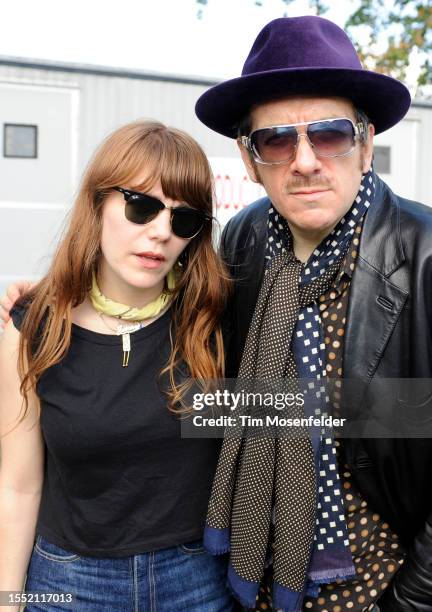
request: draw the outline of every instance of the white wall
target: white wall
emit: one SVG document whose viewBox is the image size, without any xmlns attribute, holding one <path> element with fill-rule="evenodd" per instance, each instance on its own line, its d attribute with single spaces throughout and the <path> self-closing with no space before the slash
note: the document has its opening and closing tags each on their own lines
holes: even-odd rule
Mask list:
<svg viewBox="0 0 432 612">
<path fill-rule="evenodd" d="M 429 107 L 413 106 L 403 120 L 393 128 L 375 137 L 375 145 L 390 147 L 390 160 L 391 170 L 389 174 L 381 173 L 379 174 L 397 194 L 407 198 L 417 200 L 432 206 L 432 181 L 430 180 L 432 169 L 431 159 L 429 150 L 432 139 L 432 105 Z"/>
<path fill-rule="evenodd" d="M 69 208 L 71 197 L 77 181 L 77 164 L 79 97 L 77 89 L 68 87 L 10 83 L 0 82 L 0 151 L 3 151 L 4 123 L 37 125 L 38 131 L 37 158 L 9 158 L 1 154 L 0 160 L 0 294 L 12 278 L 38 277 L 46 267 L 54 247 L 63 219 Z"/>
</svg>

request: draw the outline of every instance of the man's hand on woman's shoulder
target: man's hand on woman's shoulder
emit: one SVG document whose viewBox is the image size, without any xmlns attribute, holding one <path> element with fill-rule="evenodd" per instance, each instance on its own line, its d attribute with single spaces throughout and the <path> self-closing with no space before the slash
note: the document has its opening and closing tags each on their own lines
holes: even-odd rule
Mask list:
<svg viewBox="0 0 432 612">
<path fill-rule="evenodd" d="M 5 294 L 0 299 L 0 329 L 3 329 L 5 324 L 9 321 L 10 317 L 9 314 L 12 307 L 18 298 L 25 294 L 34 285 L 29 281 L 22 280 L 12 284 L 8 287 Z"/>
</svg>

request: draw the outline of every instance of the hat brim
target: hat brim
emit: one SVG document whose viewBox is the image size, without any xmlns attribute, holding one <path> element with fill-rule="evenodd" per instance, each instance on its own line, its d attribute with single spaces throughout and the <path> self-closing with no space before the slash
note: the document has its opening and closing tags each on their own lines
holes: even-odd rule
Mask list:
<svg viewBox="0 0 432 612">
<path fill-rule="evenodd" d="M 237 138 L 237 125 L 247 114 L 253 105 L 288 96 L 312 95 L 328 97 L 338 96 L 352 100 L 355 105 L 366 113 L 375 127 L 375 133 L 379 134 L 392 127 L 404 117 L 410 107 L 411 99 L 408 89 L 399 81 L 391 77 L 367 70 L 324 68 L 300 68 L 298 69 L 281 69 L 256 73 L 223 82 L 213 87 L 200 96 L 195 108 L 198 118 L 211 129 L 230 138 Z"/>
</svg>

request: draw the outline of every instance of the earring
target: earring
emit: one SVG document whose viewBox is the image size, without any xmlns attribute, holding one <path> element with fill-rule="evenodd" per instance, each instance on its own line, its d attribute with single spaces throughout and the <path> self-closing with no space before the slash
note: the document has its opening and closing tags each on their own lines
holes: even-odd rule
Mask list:
<svg viewBox="0 0 432 612">
<path fill-rule="evenodd" d="M 176 264 L 180 269 L 184 268 L 187 265 L 189 257 L 188 249 L 185 249 L 179 256 L 177 261 Z"/>
</svg>

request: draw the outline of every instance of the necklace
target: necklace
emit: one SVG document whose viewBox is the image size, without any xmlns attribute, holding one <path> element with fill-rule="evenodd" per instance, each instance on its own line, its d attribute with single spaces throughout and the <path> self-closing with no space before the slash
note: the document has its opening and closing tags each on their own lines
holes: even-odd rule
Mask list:
<svg viewBox="0 0 432 612">
<path fill-rule="evenodd" d="M 123 359 L 122 364 L 123 368 L 128 366 L 130 353 L 131 351 L 130 334 L 135 332 L 144 327 L 145 323 L 143 322 L 137 322 L 134 324 L 125 325 L 120 323 L 114 328 L 108 324 L 105 320 L 103 312 L 98 311 L 101 320 L 107 328 L 111 331 L 115 332 L 117 336 L 121 335 L 122 337 Z"/>
<path fill-rule="evenodd" d="M 98 314 L 106 327 L 117 335 L 121 335 L 127 333 L 132 333 L 144 327 L 144 322 L 138 322 L 131 324 L 126 325 L 121 323 L 118 324 L 115 328 L 108 324 L 104 317 L 106 316 L 104 313 L 99 311 Z"/>
<path fill-rule="evenodd" d="M 140 329 L 145 325 L 144 321 L 157 317 L 162 311 L 168 307 L 172 296 L 165 290 L 152 302 L 140 309 L 116 302 L 103 295 L 98 286 L 95 273 L 93 272 L 92 285 L 89 295 L 92 305 L 99 315 L 106 327 L 122 337 L 123 357 L 122 364 L 123 368 L 128 366 L 131 350 L 130 334 Z M 103 315 L 108 315 L 121 320 L 134 321 L 134 323 L 126 324 L 120 322 L 114 330 L 104 319 Z M 166 280 L 168 290 L 174 289 L 176 280 L 174 270 L 169 270 Z"/>
</svg>

